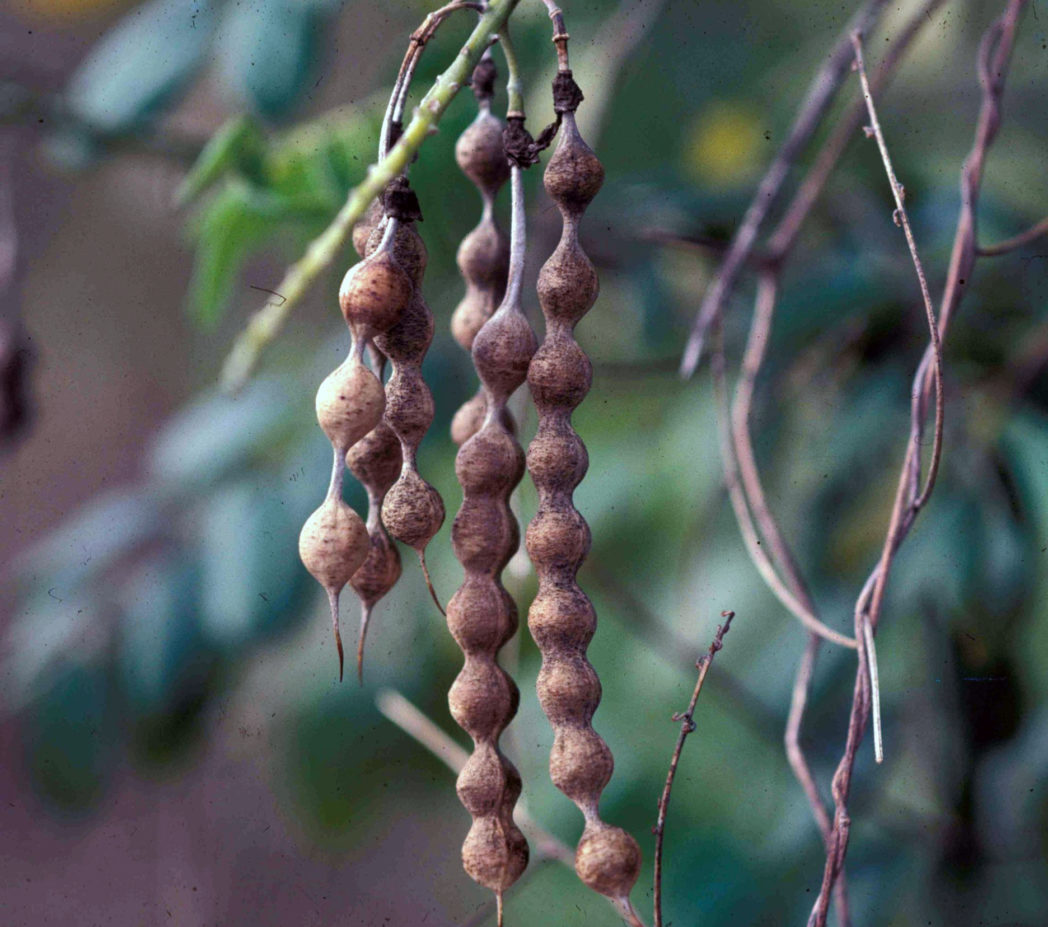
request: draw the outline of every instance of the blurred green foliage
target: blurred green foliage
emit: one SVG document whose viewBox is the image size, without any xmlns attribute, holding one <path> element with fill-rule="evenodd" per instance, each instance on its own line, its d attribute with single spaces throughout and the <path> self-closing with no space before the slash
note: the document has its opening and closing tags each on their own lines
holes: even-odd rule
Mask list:
<svg viewBox="0 0 1048 927">
<path fill-rule="evenodd" d="M 576 500 L 594 530 L 594 551 L 581 577 L 603 620 L 590 654 L 606 685 L 596 725 L 615 750 L 618 771 L 605 797 L 605 816 L 634 830 L 649 862 L 636 897 L 646 907 L 655 803 L 675 734 L 668 715 L 683 706 L 721 608 L 739 615 L 711 677 L 675 789 L 667 841 L 667 919 L 674 924 L 801 923 L 822 869 L 818 833 L 781 752 L 781 732 L 803 636 L 759 582 L 723 499 L 711 394 L 705 381 L 681 384 L 673 374 L 687 325 L 715 262 L 644 241 L 638 227 L 729 237 L 836 25 L 820 4 L 670 4 L 620 73 L 602 71 L 601 48 L 578 41 L 576 71 L 585 89 L 616 80 L 600 147 L 608 183 L 584 222 L 584 244 L 601 268 L 603 297 L 578 334 L 595 363 L 594 391 L 575 417 L 592 461 Z M 879 644 L 888 762 L 878 770 L 864 747 L 858 764 L 849 868 L 857 924 L 1043 923 L 1048 890 L 1029 865 L 1048 850 L 1047 676 L 1048 386 L 1043 375 L 1046 264 L 1025 253 L 980 262 L 947 345 L 947 446 L 939 484 L 893 572 Z M 297 529 L 326 486 L 327 446 L 312 420 L 311 392 L 346 340 L 335 311 L 328 344 L 317 334 L 318 357 L 275 351 L 275 374 L 234 400 L 208 394 L 168 424 L 149 451 L 143 484 L 95 501 L 18 565 L 22 607 L 9 637 L 28 768 L 38 791 L 57 808 L 85 810 L 97 803 L 123 750 L 150 768 L 192 755 L 217 694 L 234 690 L 268 641 L 284 649 L 307 621 L 322 624 L 320 597 L 295 556 Z M 847 629 L 855 595 L 879 550 L 908 425 L 909 381 L 925 339 L 917 290 L 875 152 L 857 140 L 813 216 L 788 271 L 753 421 L 770 497 L 830 623 Z M 187 304 L 203 327 L 252 307 L 233 295 L 245 261 L 264 251 L 292 260 L 329 219 L 373 157 L 384 95 L 274 131 L 256 120 L 291 115 L 311 77 L 318 34 L 331 3 L 193 3 L 140 6 L 103 39 L 70 88 L 81 116 L 106 133 L 141 129 L 178 97 L 210 54 L 247 110 L 221 127 L 182 186 L 196 265 Z M 408 559 L 399 588 L 379 606 L 369 645 L 368 687 L 335 689 L 331 649 L 279 662 L 271 700 L 292 709 L 281 740 L 283 774 L 274 786 L 316 843 L 346 849 L 393 816 L 466 824 L 446 771 L 373 711 L 375 688 L 394 684 L 456 738 L 443 696 L 460 662 Z M 991 13 L 983 7 L 961 19 L 939 16 L 881 108 L 931 279 L 942 281 L 958 207 L 957 178 L 975 116 L 974 46 Z M 425 287 L 439 326 L 425 369 L 439 412 L 420 464 L 454 513 L 460 499 L 446 424 L 475 383 L 468 360 L 443 332 L 461 289 L 452 255 L 477 215 L 478 198 L 452 163 L 452 142 L 473 114 L 465 93 L 413 169 L 431 259 Z M 1043 29 L 1028 15 L 980 213 L 984 241 L 1006 237 L 1048 212 L 1043 176 L 1043 88 L 1030 80 Z M 525 630 L 519 644 L 520 714 L 506 737 L 534 815 L 572 843 L 580 824 L 545 772 L 551 735 L 532 694 L 539 657 Z M 848 655 L 823 652 L 803 736 L 824 788 L 841 750 L 854 665 Z M 608 923 L 607 909 L 563 869 L 547 863 L 507 903 L 514 922 L 555 923 Z M 515 39 L 540 91 L 552 70 L 545 17 L 535 4 L 521 12 Z M 530 172 L 532 273 L 555 243 L 556 221 Z M 460 575 L 449 551 L 450 516 L 429 554 L 442 596 L 450 595 Z M 597 1 L 572 9 L 572 35 L 595 36 L 614 4 Z M 456 46 L 451 28 L 426 53 L 416 81 L 426 87 Z M 729 352 L 737 358 L 749 313 L 745 287 L 727 319 Z M 522 616 L 535 589 L 531 573 L 512 580 Z M 523 518 L 535 510 L 534 490 L 526 479 L 518 498 Z M 464 877 L 454 891 L 474 905 L 484 898 Z M 362 510 L 364 494 L 349 480 L 350 502 Z M 439 835 L 453 855 L 459 834 Z"/>
</svg>

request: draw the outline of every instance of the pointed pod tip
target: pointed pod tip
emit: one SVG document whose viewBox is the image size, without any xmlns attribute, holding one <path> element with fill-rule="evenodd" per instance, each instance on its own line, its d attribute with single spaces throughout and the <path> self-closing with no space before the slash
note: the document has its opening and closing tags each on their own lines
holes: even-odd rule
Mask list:
<svg viewBox="0 0 1048 927">
<path fill-rule="evenodd" d="M 344 650 L 340 632 L 338 628 L 334 631 L 339 660 L 339 682 L 343 682 L 344 672 Z"/>
</svg>

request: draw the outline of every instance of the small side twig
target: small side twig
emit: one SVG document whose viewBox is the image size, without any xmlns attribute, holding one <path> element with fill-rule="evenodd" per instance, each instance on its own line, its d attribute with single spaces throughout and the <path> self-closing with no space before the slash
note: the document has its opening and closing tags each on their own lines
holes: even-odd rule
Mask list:
<svg viewBox="0 0 1048 927">
<path fill-rule="evenodd" d="M 665 785 L 658 803 L 658 816 L 653 832 L 655 836 L 654 873 L 654 927 L 663 927 L 662 906 L 662 860 L 665 825 L 673 783 L 685 741 L 696 729 L 694 714 L 706 677 L 716 654 L 723 646 L 723 639 L 730 627 L 735 612 L 725 611 L 720 614 L 724 621 L 718 628 L 706 654 L 695 663 L 699 671 L 697 681 L 687 708 L 684 712 L 674 714 L 671 719 L 680 722 L 681 727 L 672 757 Z"/>
<path fill-rule="evenodd" d="M 976 247 L 976 255 L 986 257 L 992 257 L 1004 255 L 1021 248 L 1043 236 L 1048 235 L 1048 217 L 1040 221 L 1025 231 L 1006 240 L 994 245 Z"/>
</svg>

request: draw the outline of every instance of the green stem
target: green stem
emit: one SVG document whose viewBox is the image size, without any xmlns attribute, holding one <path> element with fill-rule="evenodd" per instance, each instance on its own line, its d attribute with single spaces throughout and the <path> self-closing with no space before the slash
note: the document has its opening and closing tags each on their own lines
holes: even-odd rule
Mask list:
<svg viewBox="0 0 1048 927">
<path fill-rule="evenodd" d="M 508 101 L 507 116 L 524 116 L 525 112 L 523 84 L 515 48 L 510 38 L 508 25 L 499 36 L 499 41 L 507 66 L 508 75 L 506 88 Z"/>
<path fill-rule="evenodd" d="M 505 25 L 520 0 L 492 0 L 454 61 L 439 77 L 420 103 L 404 133 L 386 156 L 370 167 L 365 179 L 350 192 L 346 202 L 324 232 L 310 243 L 303 257 L 289 267 L 283 279 L 274 290 L 282 301 L 268 303 L 254 314 L 236 341 L 223 367 L 222 384 L 227 391 L 236 392 L 248 381 L 261 353 L 277 335 L 287 318 L 319 275 L 327 269 L 339 253 L 353 226 L 388 183 L 407 167 L 456 94 L 467 82 L 481 56 Z"/>
</svg>

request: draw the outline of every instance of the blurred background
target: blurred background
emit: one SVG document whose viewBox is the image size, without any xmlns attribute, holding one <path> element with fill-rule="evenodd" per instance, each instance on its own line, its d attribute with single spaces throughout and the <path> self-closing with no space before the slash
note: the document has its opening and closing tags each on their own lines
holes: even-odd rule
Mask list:
<svg viewBox="0 0 1048 927">
<path fill-rule="evenodd" d="M 487 911 L 488 895 L 461 872 L 458 849 L 469 824 L 447 767 L 378 711 L 375 696 L 395 689 L 460 744 L 445 696 L 462 660 L 408 555 L 400 584 L 375 610 L 363 687 L 338 681 L 325 601 L 296 558 L 298 527 L 324 494 L 330 449 L 311 411 L 316 385 L 347 349 L 334 292 L 351 249 L 295 313 L 252 384 L 235 400 L 215 388 L 230 341 L 373 161 L 380 115 L 407 38 L 429 4 L 325 0 L 10 0 L 0 12 L 0 340 L 7 404 L 0 464 L 0 800 L 0 919 L 5 924 L 464 924 Z M 678 925 L 803 924 L 822 877 L 821 841 L 781 748 L 789 692 L 805 634 L 764 588 L 744 551 L 723 490 L 708 372 L 685 384 L 675 374 L 690 320 L 728 239 L 852 4 L 761 0 L 649 3 L 566 2 L 576 75 L 587 96 L 579 121 L 607 167 L 607 183 L 583 223 L 583 245 L 601 269 L 602 297 L 577 334 L 596 364 L 592 393 L 574 418 L 592 459 L 576 498 L 595 536 L 581 579 L 602 620 L 589 653 L 606 689 L 595 723 L 617 757 L 602 811 L 640 839 L 646 865 L 633 900 L 649 913 L 654 812 L 695 670 L 724 608 L 738 615 L 705 689 L 675 787 L 666 840 L 666 920 Z M 853 789 L 849 874 L 855 925 L 1043 925 L 1048 915 L 1048 630 L 1044 562 L 1048 533 L 1048 243 L 980 262 L 947 342 L 947 446 L 938 486 L 895 567 L 878 640 L 887 760 L 878 768 L 864 743 Z M 853 600 L 880 550 L 907 433 L 910 379 L 926 340 L 918 290 L 875 147 L 856 138 L 810 219 L 789 266 L 753 420 L 768 491 L 829 624 L 848 633 Z M 1003 3 L 958 0 L 933 11 L 879 109 L 934 293 L 941 289 L 959 205 L 958 179 L 979 104 L 974 50 Z M 453 163 L 453 143 L 476 109 L 462 93 L 413 169 L 430 259 L 425 287 L 438 329 L 424 369 L 438 408 L 419 466 L 443 494 L 450 516 L 428 551 L 435 584 L 446 601 L 462 578 L 448 536 L 460 500 L 447 424 L 476 378 L 446 326 L 462 291 L 454 248 L 479 217 L 479 197 Z M 1005 239 L 1047 215 L 1048 25 L 1032 4 L 1023 18 L 979 212 L 983 242 Z M 526 631 L 504 653 L 522 689 L 521 711 L 503 741 L 523 774 L 527 807 L 549 830 L 574 847 L 581 815 L 548 781 L 549 728 L 533 696 L 539 656 Z M 557 862 L 538 863 L 507 899 L 508 924 L 615 924 L 614 912 Z M 825 795 L 844 741 L 854 658 L 824 646 L 802 737 Z M 525 0 L 514 20 L 536 127 L 549 120 L 550 25 L 540 3 Z M 531 278 L 560 233 L 536 169 L 531 175 Z M 470 23 L 452 19 L 425 55 L 416 81 L 420 94 L 459 47 Z M 919 4 L 903 2 L 867 40 L 873 67 Z M 738 359 L 751 308 L 747 283 L 727 316 L 728 357 Z M 524 614 L 536 585 L 525 558 L 514 560 L 506 581 Z M 705 250 L 652 242 L 652 230 L 708 240 Z M 535 492 L 526 478 L 517 498 L 523 519 L 535 511 Z M 353 637 L 356 603 L 345 595 L 342 621 Z M 858 95 L 854 78 L 842 90 L 835 114 Z M 351 479 L 347 499 L 362 511 L 365 495 Z"/>
</svg>

